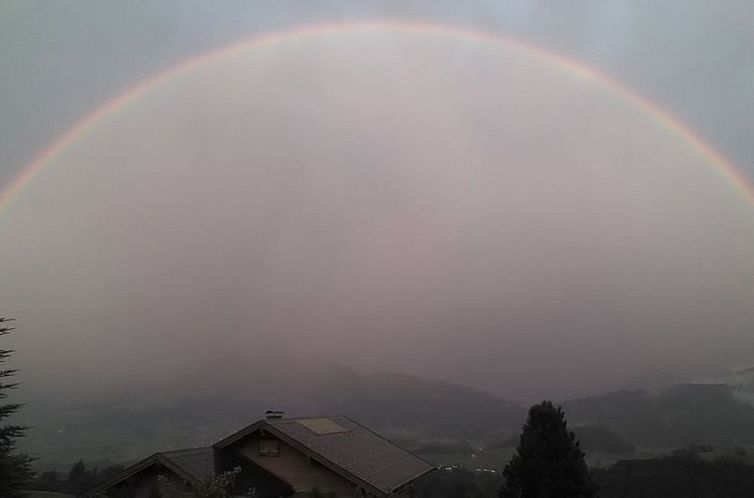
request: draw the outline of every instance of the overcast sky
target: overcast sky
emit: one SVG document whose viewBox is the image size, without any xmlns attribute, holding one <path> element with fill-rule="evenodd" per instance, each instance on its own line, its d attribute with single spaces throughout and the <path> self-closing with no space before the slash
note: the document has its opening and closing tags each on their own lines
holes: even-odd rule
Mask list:
<svg viewBox="0 0 754 498">
<path fill-rule="evenodd" d="M 459 36 L 383 28 L 345 29 L 339 33 L 284 42 L 272 49 L 248 49 L 206 65 L 175 83 L 167 83 L 99 127 L 52 163 L 8 206 L 0 207 L 0 311 L 19 318 L 18 360 L 32 386 L 41 386 L 52 377 L 85 382 L 93 389 L 141 380 L 144 375 L 178 375 L 190 365 L 263 355 L 270 347 L 326 357 L 366 370 L 396 370 L 465 383 L 516 399 L 578 395 L 610 389 L 719 374 L 754 361 L 754 210 L 706 158 L 606 85 L 573 75 L 527 51 L 481 43 Z M 43 149 L 83 117 L 136 84 L 192 57 L 265 33 L 337 21 L 420 20 L 505 35 L 592 66 L 664 108 L 726 156 L 745 177 L 754 178 L 754 50 L 754 5 L 749 1 L 518 1 L 502 2 L 4 2 L 0 8 L 0 186 L 5 185 Z"/>
</svg>

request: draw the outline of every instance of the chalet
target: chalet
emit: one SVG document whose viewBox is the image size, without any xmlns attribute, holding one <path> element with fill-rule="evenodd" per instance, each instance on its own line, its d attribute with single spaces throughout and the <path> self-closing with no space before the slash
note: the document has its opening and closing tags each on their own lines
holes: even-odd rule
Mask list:
<svg viewBox="0 0 754 498">
<path fill-rule="evenodd" d="M 430 464 L 346 416 L 330 417 L 286 418 L 275 415 L 250 425 L 208 447 L 156 453 L 103 482 L 81 496 L 93 496 L 149 498 L 156 496 L 194 497 L 205 486 L 229 472 L 233 474 L 238 496 L 272 497 L 335 497 L 339 498 L 409 496 L 411 483 L 435 469 Z"/>
</svg>

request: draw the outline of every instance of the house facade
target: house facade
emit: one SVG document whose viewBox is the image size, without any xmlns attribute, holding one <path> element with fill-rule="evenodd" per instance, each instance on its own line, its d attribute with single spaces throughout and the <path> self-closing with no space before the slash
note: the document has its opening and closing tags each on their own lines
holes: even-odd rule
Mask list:
<svg viewBox="0 0 754 498">
<path fill-rule="evenodd" d="M 281 418 L 276 416 L 258 421 L 219 441 L 211 447 L 157 453 L 133 465 L 84 494 L 90 496 L 150 498 L 159 496 L 194 497 L 200 495 L 202 490 L 229 476 L 233 477 L 235 494 L 271 498 L 281 496 L 351 498 L 401 496 L 410 496 L 411 483 L 435 469 L 430 464 L 349 418 L 344 416 L 330 417 Z"/>
</svg>

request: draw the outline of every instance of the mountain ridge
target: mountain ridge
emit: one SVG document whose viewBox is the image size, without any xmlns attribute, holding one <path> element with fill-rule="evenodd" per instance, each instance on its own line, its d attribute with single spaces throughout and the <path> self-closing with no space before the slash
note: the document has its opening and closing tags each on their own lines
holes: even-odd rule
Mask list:
<svg viewBox="0 0 754 498">
<path fill-rule="evenodd" d="M 154 451 L 209 444 L 261 418 L 267 409 L 282 409 L 291 415 L 345 414 L 400 441 L 414 441 L 419 446 L 431 442 L 475 440 L 514 445 L 526 416 L 526 408 L 494 395 L 457 384 L 398 373 L 364 373 L 333 363 L 310 360 L 297 362 L 272 361 L 265 364 L 228 364 L 214 371 L 201 371 L 165 383 L 119 391 L 92 399 L 66 403 L 56 400 L 31 402 L 23 411 L 21 422 L 33 426 L 22 447 L 47 461 L 65 463 L 78 460 L 121 462 L 139 458 Z M 658 392 L 636 389 L 562 401 L 570 427 L 596 447 L 621 448 L 643 447 L 675 448 L 696 444 L 719 446 L 754 445 L 754 407 L 741 400 L 736 387 L 723 384 L 683 384 Z"/>
</svg>

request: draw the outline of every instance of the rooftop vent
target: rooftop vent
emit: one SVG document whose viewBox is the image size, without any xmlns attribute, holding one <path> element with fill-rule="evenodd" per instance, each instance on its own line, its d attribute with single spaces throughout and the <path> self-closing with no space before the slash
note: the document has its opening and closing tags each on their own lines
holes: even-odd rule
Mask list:
<svg viewBox="0 0 754 498">
<path fill-rule="evenodd" d="M 281 419 L 283 416 L 285 412 L 284 411 L 272 410 L 267 410 L 265 413 L 265 418 L 269 420 L 272 419 Z"/>
</svg>

